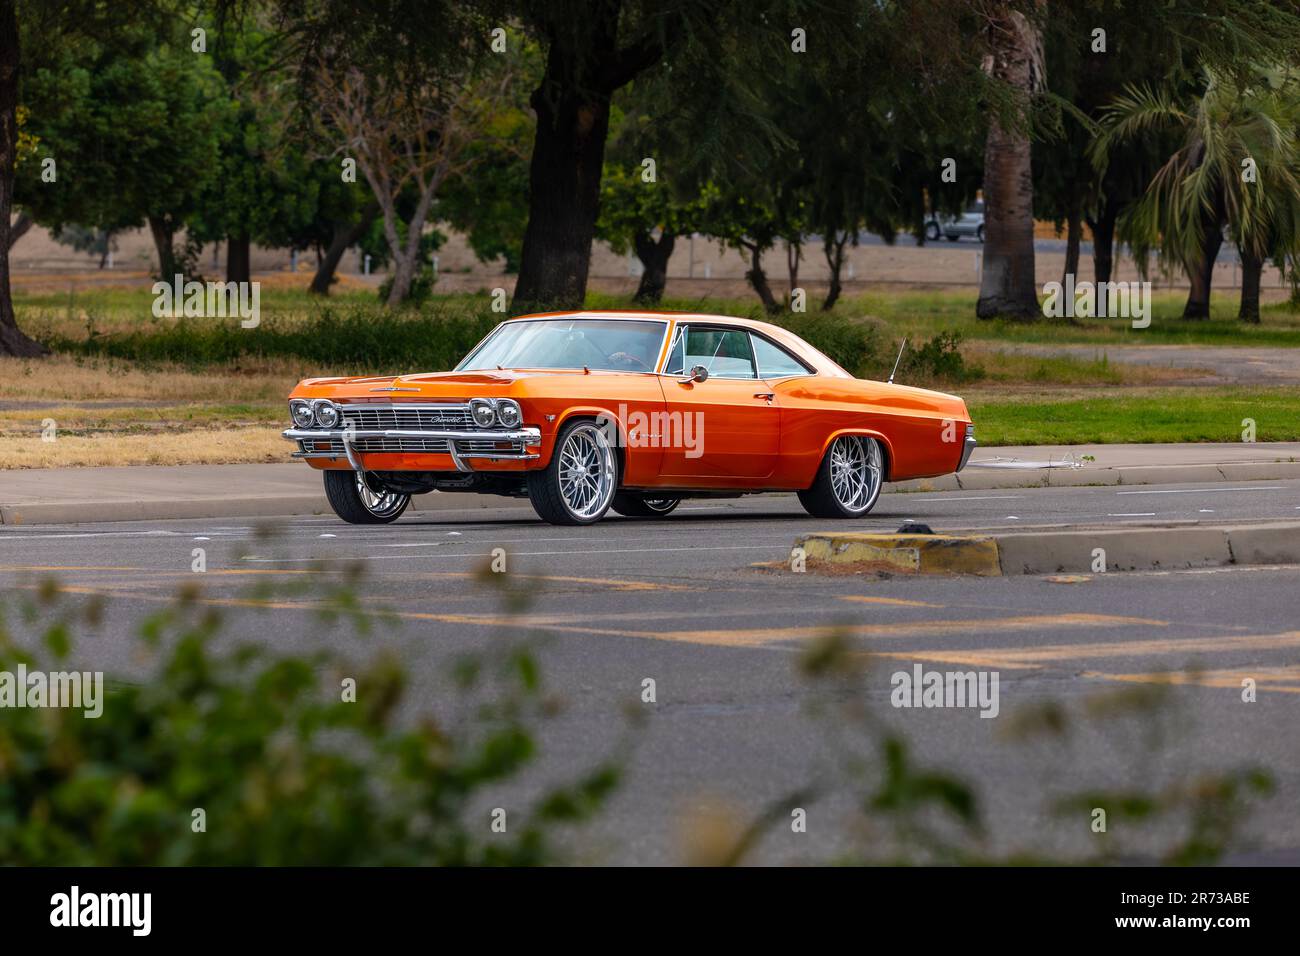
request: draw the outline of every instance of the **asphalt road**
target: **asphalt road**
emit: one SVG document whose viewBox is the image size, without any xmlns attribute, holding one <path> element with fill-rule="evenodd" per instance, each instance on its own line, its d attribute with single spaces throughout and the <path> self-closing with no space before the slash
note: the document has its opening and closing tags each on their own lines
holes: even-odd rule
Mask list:
<svg viewBox="0 0 1300 956">
<path fill-rule="evenodd" d="M 564 838 L 575 859 L 594 862 L 673 863 L 714 835 L 743 827 L 791 793 L 815 783 L 806 833 L 792 833 L 783 812 L 749 859 L 805 863 L 889 847 L 889 827 L 864 825 L 858 809 L 876 778 L 849 779 L 850 760 L 874 754 L 881 731 L 902 735 L 916 764 L 967 780 L 979 799 L 984 852 L 1080 856 L 1106 845 L 1125 859 L 1147 859 L 1174 838 L 1179 826 L 1112 816 L 1107 835 L 1093 834 L 1087 809 L 1059 807 L 1069 793 L 1145 790 L 1184 800 L 1199 778 L 1247 766 L 1267 768 L 1276 783 L 1272 796 L 1254 801 L 1234 844 L 1237 860 L 1300 863 L 1300 616 L 1300 568 L 1255 568 L 1059 577 L 929 579 L 792 573 L 785 564 L 795 536 L 827 526 L 806 516 L 792 497 L 689 502 L 665 521 L 609 519 L 592 528 L 554 528 L 519 507 L 412 517 L 381 528 L 357 528 L 326 517 L 259 522 L 222 519 L 0 529 L 0 585 L 11 602 L 30 597 L 41 579 L 53 575 L 81 602 L 98 593 L 110 599 L 103 625 L 73 651 L 75 666 L 146 677 L 133 635 L 143 618 L 171 600 L 179 586 L 199 583 L 206 603 L 223 611 L 231 638 L 264 642 L 288 653 L 329 648 L 356 658 L 381 647 L 396 650 L 411 673 L 409 712 L 458 713 L 447 675 L 455 659 L 508 642 L 535 642 L 545 684 L 561 708 L 539 727 L 540 758 L 527 777 L 484 797 L 484 826 L 493 805 L 522 810 L 546 785 L 566 781 L 630 740 L 624 784 L 597 822 Z M 1237 484 L 1038 489 L 978 493 L 890 494 L 854 530 L 894 530 L 909 517 L 940 530 L 1157 521 L 1294 519 L 1300 511 L 1300 481 Z M 893 674 L 916 666 L 999 674 L 998 717 L 984 720 L 976 709 L 892 708 Z M 347 565 L 361 566 L 363 605 L 392 612 L 364 642 L 343 624 L 327 625 L 317 612 Z M 860 672 L 833 683 L 811 679 L 800 667 L 809 649 L 838 627 Z M 1065 708 L 1065 732 L 1025 736 L 1030 714 L 1049 704 Z M 478 579 L 495 547 L 506 552 L 506 574 Z M 527 597 L 523 611 L 507 608 L 502 586 Z M 1258 701 L 1241 701 L 1242 678 L 1258 681 Z M 205 549 L 207 572 L 191 571 L 193 548 Z M 641 701 L 645 679 L 655 681 L 656 702 Z M 251 596 L 256 584 L 278 588 L 276 596 Z"/>
</svg>

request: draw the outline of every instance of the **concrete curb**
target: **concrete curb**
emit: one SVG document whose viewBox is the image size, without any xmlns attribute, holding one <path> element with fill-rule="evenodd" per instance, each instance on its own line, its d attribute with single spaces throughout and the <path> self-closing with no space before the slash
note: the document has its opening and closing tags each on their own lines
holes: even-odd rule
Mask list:
<svg viewBox="0 0 1300 956">
<path fill-rule="evenodd" d="M 74 524 L 114 521 L 226 518 L 303 515 L 334 515 L 325 496 L 321 495 L 269 495 L 223 498 L 116 500 L 37 502 L 28 504 L 0 505 L 0 525 Z M 527 501 L 496 496 L 433 492 L 413 498 L 409 509 L 412 513 L 479 510 L 489 508 L 529 507 Z"/>
<path fill-rule="evenodd" d="M 1184 524 L 1029 531 L 966 536 L 852 534 L 820 533 L 801 536 L 794 546 L 803 549 L 808 565 L 911 574 L 972 574 L 984 576 L 1069 573 L 1096 573 L 1098 562 L 1104 562 L 1105 571 L 1168 570 L 1236 565 L 1300 564 L 1300 521 L 1231 525 Z"/>
<path fill-rule="evenodd" d="M 1236 481 L 1286 480 L 1300 478 L 1300 461 L 1278 461 L 1211 464 L 1134 466 L 1107 468 L 1002 469 L 969 467 L 958 474 L 894 483 L 889 486 L 890 491 L 917 491 L 990 490 L 1019 488 L 1097 486 Z"/>
<path fill-rule="evenodd" d="M 962 536 L 895 534 L 815 534 L 802 536 L 795 545 L 804 549 L 806 560 L 811 564 L 849 565 L 864 570 L 880 570 L 914 574 L 953 574 L 1000 575 L 997 542 L 990 536 Z"/>
</svg>

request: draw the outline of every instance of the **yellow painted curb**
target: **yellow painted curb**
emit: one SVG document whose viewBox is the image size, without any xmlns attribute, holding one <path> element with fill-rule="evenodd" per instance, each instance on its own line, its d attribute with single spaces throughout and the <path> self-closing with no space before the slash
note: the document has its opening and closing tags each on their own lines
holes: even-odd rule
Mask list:
<svg viewBox="0 0 1300 956">
<path fill-rule="evenodd" d="M 867 570 L 881 570 L 912 574 L 968 574 L 988 576 L 1001 576 L 998 545 L 994 537 L 902 534 L 835 533 L 816 533 L 800 537 L 796 543 L 809 563 L 857 567 Z"/>
</svg>

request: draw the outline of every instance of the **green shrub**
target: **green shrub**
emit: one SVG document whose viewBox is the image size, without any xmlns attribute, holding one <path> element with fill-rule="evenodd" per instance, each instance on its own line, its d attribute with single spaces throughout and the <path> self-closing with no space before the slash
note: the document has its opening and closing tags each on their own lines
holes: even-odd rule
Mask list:
<svg viewBox="0 0 1300 956">
<path fill-rule="evenodd" d="M 355 306 L 342 312 L 327 307 L 302 320 L 267 319 L 254 329 L 245 329 L 232 320 L 184 319 L 118 335 L 92 335 L 84 339 L 54 338 L 48 343 L 57 351 L 132 360 L 202 365 L 234 362 L 244 359 L 297 358 L 329 370 L 386 371 L 419 369 L 434 371 L 452 368 L 503 316 L 488 311 L 451 313 L 397 312 Z"/>
</svg>

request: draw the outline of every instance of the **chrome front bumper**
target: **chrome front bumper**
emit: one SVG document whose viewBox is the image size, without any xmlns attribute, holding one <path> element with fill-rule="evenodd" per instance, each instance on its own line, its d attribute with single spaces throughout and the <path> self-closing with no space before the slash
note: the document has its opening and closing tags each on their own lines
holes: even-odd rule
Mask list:
<svg viewBox="0 0 1300 956">
<path fill-rule="evenodd" d="M 367 454 L 449 454 L 457 471 L 468 472 L 475 470 L 466 461 L 472 459 L 505 460 L 515 461 L 537 459 L 539 454 L 528 449 L 541 443 L 541 431 L 533 426 L 511 429 L 485 429 L 467 430 L 445 429 L 310 429 L 290 428 L 281 433 L 284 438 L 298 443 L 300 449 L 292 455 L 296 458 L 346 458 L 356 471 L 364 470 L 360 456 Z M 329 447 L 322 450 L 318 445 L 327 443 Z M 509 448 L 496 447 L 509 443 Z"/>
</svg>

